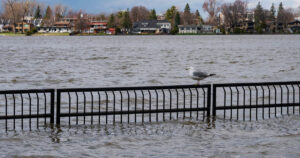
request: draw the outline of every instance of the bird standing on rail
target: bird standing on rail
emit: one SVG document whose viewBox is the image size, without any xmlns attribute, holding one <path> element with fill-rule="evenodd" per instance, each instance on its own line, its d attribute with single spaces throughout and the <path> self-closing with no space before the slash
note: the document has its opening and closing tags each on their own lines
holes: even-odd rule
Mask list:
<svg viewBox="0 0 300 158">
<path fill-rule="evenodd" d="M 189 74 L 190 76 L 193 80 L 197 80 L 197 84 L 195 85 L 199 85 L 200 84 L 200 80 L 202 80 L 206 78 L 211 76 L 215 76 L 215 74 L 207 74 L 209 73 L 199 71 L 194 69 L 194 67 L 190 67 L 186 70 L 189 70 Z"/>
</svg>

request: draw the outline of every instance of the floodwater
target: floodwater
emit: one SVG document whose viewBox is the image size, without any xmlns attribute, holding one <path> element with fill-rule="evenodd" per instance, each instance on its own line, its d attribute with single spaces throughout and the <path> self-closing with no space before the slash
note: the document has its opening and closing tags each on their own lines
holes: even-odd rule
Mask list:
<svg viewBox="0 0 300 158">
<path fill-rule="evenodd" d="M 236 82 L 287 81 L 300 80 L 300 36 L 288 35 L 269 35 L 265 36 L 245 35 L 243 36 L 109 36 L 87 37 L 0 37 L 0 86 L 2 90 L 11 89 L 100 87 L 167 85 L 194 84 L 195 82 L 188 78 L 187 67 L 194 66 L 204 71 L 217 74 L 215 77 L 203 80 L 200 84 Z M 233 121 L 218 119 L 213 122 L 190 120 L 170 121 L 158 123 L 150 123 L 134 125 L 112 125 L 97 127 L 82 126 L 75 128 L 50 129 L 18 132 L 0 132 L 0 152 L 2 157 L 224 157 L 228 158 L 243 157 L 263 158 L 300 157 L 300 115 L 293 115 L 274 119 L 255 121 Z"/>
</svg>

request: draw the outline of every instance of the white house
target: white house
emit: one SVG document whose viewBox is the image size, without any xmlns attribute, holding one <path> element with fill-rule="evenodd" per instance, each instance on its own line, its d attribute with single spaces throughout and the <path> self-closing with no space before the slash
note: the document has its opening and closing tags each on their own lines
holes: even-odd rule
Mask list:
<svg viewBox="0 0 300 158">
<path fill-rule="evenodd" d="M 55 26 L 49 27 L 40 27 L 38 28 L 38 32 L 43 33 L 71 33 L 72 31 L 71 27 L 70 22 L 57 22 L 53 25 Z"/>
<path fill-rule="evenodd" d="M 158 20 L 157 22 L 157 26 L 161 28 L 159 29 L 165 29 L 170 30 L 171 28 L 171 23 L 167 21 L 163 20 Z"/>
<path fill-rule="evenodd" d="M 179 33 L 180 34 L 199 34 L 201 31 L 201 26 L 197 25 L 178 25 Z"/>
<path fill-rule="evenodd" d="M 213 33 L 213 27 L 210 25 L 202 25 L 201 28 L 201 32 L 206 33 Z"/>
<path fill-rule="evenodd" d="M 5 24 L 4 20 L 2 19 L 0 19 L 0 32 L 3 32 L 3 28 Z"/>
<path fill-rule="evenodd" d="M 171 23 L 165 20 L 147 20 L 143 21 L 135 22 L 133 25 L 133 29 L 132 33 L 142 34 L 147 33 L 145 34 L 149 33 L 162 34 L 166 34 L 170 33 L 171 27 Z"/>
<path fill-rule="evenodd" d="M 0 23 L 0 32 L 4 32 L 3 31 L 4 24 Z"/>
</svg>

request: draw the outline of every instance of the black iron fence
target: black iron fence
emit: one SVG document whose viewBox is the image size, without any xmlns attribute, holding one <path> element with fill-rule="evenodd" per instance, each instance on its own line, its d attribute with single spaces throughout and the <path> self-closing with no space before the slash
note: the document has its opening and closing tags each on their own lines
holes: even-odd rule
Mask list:
<svg viewBox="0 0 300 158">
<path fill-rule="evenodd" d="M 230 119 L 255 120 L 276 117 L 280 115 L 300 113 L 300 82 L 298 81 L 296 82 L 279 82 L 257 83 L 217 84 L 213 84 L 213 116 L 216 116 Z"/>
<path fill-rule="evenodd" d="M 255 120 L 276 117 L 287 114 L 300 114 L 300 81 L 295 82 L 284 82 L 250 83 L 220 84 L 208 85 L 190 85 L 168 86 L 142 87 L 92 88 L 68 89 L 58 89 L 56 95 L 56 117 L 54 108 L 55 90 L 51 89 L 45 90 L 24 90 L 0 91 L 0 123 L 6 130 L 20 128 L 37 128 L 50 124 L 54 124 L 55 118 L 57 125 L 103 124 L 111 124 L 127 122 L 130 123 L 172 120 L 183 118 L 204 119 L 210 116 L 212 106 L 212 115 L 218 117 L 227 119 L 248 120 Z"/>
<path fill-rule="evenodd" d="M 31 129 L 33 127 L 39 128 L 40 126 L 44 126 L 50 123 L 54 123 L 54 101 L 55 89 L 49 89 L 47 90 L 20 90 L 0 91 L 0 125 L 7 130 L 20 128 L 22 129 L 27 128 Z"/>
<path fill-rule="evenodd" d="M 113 124 L 117 122 L 123 123 L 124 122 L 141 122 L 164 121 L 167 119 L 171 120 L 181 118 L 204 118 L 210 115 L 210 101 L 211 85 L 187 85 L 183 86 L 168 86 L 146 87 L 135 87 L 113 88 L 102 88 L 80 89 L 57 89 L 57 110 L 56 123 L 59 124 L 91 124 Z"/>
</svg>

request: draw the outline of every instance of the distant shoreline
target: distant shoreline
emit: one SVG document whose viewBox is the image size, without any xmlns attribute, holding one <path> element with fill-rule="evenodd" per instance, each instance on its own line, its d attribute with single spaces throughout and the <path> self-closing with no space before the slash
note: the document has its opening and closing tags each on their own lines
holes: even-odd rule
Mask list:
<svg viewBox="0 0 300 158">
<path fill-rule="evenodd" d="M 233 34 L 218 34 L 212 33 L 194 34 L 174 34 L 176 35 L 168 34 L 160 34 L 162 35 L 156 34 L 119 34 L 115 35 L 97 34 L 83 34 L 71 35 L 68 33 L 37 33 L 30 36 L 32 36 L 70 36 L 216 36 L 239 35 L 300 35 L 299 33 L 289 34 L 291 33 L 269 33 L 259 34 L 251 33 Z M 26 36 L 26 34 L 14 33 L 0 33 L 0 36 L 3 37 L 15 37 L 20 36 L 18 37 Z"/>
</svg>

